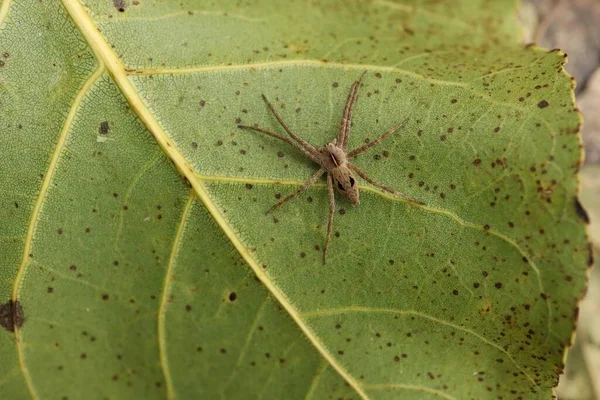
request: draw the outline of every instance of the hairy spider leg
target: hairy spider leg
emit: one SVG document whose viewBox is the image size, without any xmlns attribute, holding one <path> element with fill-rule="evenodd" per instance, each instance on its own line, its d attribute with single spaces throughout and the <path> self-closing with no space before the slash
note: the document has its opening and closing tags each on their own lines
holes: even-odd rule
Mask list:
<svg viewBox="0 0 600 400">
<path fill-rule="evenodd" d="M 267 135 L 285 142 L 292 146 L 303 153 L 303 154 L 316 163 L 320 164 L 319 160 L 305 148 L 287 138 L 280 135 L 276 133 L 263 129 L 263 128 L 244 125 L 238 125 L 239 128 L 244 129 L 256 131 Z"/>
<path fill-rule="evenodd" d="M 384 134 L 379 137 L 373 141 L 366 144 L 351 151 L 347 156 L 348 158 L 352 158 L 378 144 L 385 139 L 400 129 L 403 128 L 408 121 L 406 118 L 403 122 L 393 127 Z"/>
<path fill-rule="evenodd" d="M 278 207 L 282 205 L 288 201 L 299 195 L 305 191 L 317 181 L 325 172 L 325 168 L 320 168 L 304 183 L 302 187 L 297 190 L 284 198 L 274 205 L 268 210 L 267 210 L 266 214 L 268 214 Z"/>
<path fill-rule="evenodd" d="M 353 108 L 358 96 L 358 92 L 362 83 L 364 77 L 367 71 L 364 71 L 359 80 L 354 82 L 351 87 L 344 109 L 343 116 L 340 123 L 339 133 L 336 142 L 337 146 L 342 148 L 345 151 L 347 151 L 348 142 L 350 133 L 352 116 L 352 112 Z"/>
<path fill-rule="evenodd" d="M 348 167 L 355 172 L 365 180 L 371 184 L 380 188 L 388 192 L 420 205 L 424 205 L 424 203 L 420 201 L 413 199 L 405 194 L 394 189 L 386 185 L 379 182 L 375 181 L 369 177 L 366 173 L 352 163 L 348 163 Z"/>
<path fill-rule="evenodd" d="M 314 154 L 319 154 L 318 150 L 312 145 L 306 141 L 294 134 L 268 100 L 264 94 L 262 94 L 262 97 L 265 102 L 278 121 L 281 125 L 286 131 L 289 135 L 291 137 L 310 152 Z"/>
<path fill-rule="evenodd" d="M 327 172 L 327 181 L 329 201 L 329 213 L 327 231 L 326 238 L 325 247 L 323 255 L 323 264 L 325 265 L 326 263 L 329 245 L 335 210 L 335 196 L 334 192 L 332 174 Z"/>
</svg>

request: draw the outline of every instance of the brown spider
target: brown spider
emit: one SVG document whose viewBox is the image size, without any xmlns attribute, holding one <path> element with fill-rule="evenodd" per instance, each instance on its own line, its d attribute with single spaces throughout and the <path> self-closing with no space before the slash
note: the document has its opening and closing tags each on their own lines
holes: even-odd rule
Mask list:
<svg viewBox="0 0 600 400">
<path fill-rule="evenodd" d="M 347 148 L 351 125 L 352 110 L 358 96 L 359 89 L 366 71 L 352 85 L 344 109 L 343 115 L 340 123 L 339 134 L 331 143 L 319 148 L 315 147 L 293 133 L 264 95 L 262 97 L 268 107 L 285 130 L 294 141 L 280 135 L 258 127 L 238 125 L 239 128 L 253 130 L 281 140 L 294 147 L 321 167 L 296 191 L 282 199 L 268 210 L 267 214 L 305 191 L 317 181 L 323 174 L 327 172 L 327 180 L 330 210 L 328 222 L 325 246 L 323 256 L 323 264 L 326 264 L 335 208 L 335 201 L 333 184 L 335 180 L 337 190 L 342 196 L 346 197 L 353 206 L 359 204 L 359 189 L 352 171 L 371 184 L 414 203 L 423 204 L 388 186 L 373 180 L 367 176 L 365 172 L 347 160 L 353 158 L 381 142 L 404 126 L 408 119 L 393 127 L 384 134 L 375 140 L 370 142 L 347 153 Z"/>
</svg>

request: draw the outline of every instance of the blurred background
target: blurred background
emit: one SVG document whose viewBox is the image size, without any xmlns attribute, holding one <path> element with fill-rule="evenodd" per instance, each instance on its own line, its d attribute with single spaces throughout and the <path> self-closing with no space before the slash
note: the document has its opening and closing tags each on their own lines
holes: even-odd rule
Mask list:
<svg viewBox="0 0 600 400">
<path fill-rule="evenodd" d="M 549 49 L 559 48 L 568 54 L 567 71 L 576 78 L 577 84 L 575 91 L 578 107 L 582 113 L 584 121 L 582 133 L 586 156 L 581 173 L 580 200 L 590 216 L 591 222 L 588 231 L 594 247 L 595 263 L 589 275 L 588 293 L 580 305 L 578 327 L 573 346 L 568 353 L 565 372 L 560 378 L 560 382 L 556 391 L 559 400 L 600 400 L 600 201 L 600 0 L 521 0 L 520 18 L 524 28 L 524 43 L 533 43 Z"/>
</svg>

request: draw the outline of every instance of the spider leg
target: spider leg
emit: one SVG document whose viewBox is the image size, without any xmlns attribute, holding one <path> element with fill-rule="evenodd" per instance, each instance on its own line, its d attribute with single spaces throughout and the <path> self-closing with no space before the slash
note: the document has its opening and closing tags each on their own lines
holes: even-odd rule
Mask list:
<svg viewBox="0 0 600 400">
<path fill-rule="evenodd" d="M 400 129 L 403 128 L 408 121 L 408 118 L 401 123 L 393 127 L 384 134 L 378 138 L 360 147 L 355 149 L 347 154 L 348 158 L 352 158 L 376 145 Z"/>
<path fill-rule="evenodd" d="M 278 121 L 286 131 L 291 138 L 295 140 L 308 151 L 316 154 L 319 152 L 316 148 L 306 141 L 294 134 L 283 120 L 282 118 L 274 108 L 270 102 L 269 102 L 264 94 L 262 94 L 262 97 L 265 102 Z"/>
<path fill-rule="evenodd" d="M 320 164 L 318 159 L 311 153 L 306 148 L 302 147 L 296 143 L 285 137 L 273 132 L 271 132 L 262 128 L 244 125 L 238 125 L 238 128 L 256 131 L 278 139 L 287 143 L 303 153 L 303 154 L 316 163 Z"/>
<path fill-rule="evenodd" d="M 325 171 L 325 168 L 320 168 L 304 183 L 302 187 L 297 190 L 284 198 L 270 208 L 266 213 L 267 214 L 271 213 L 273 210 L 287 202 L 305 191 L 317 181 L 322 175 Z"/>
<path fill-rule="evenodd" d="M 330 210 L 328 220 L 326 239 L 323 257 L 323 264 L 325 265 L 326 263 L 329 245 L 335 210 L 335 198 L 333 185 L 333 181 L 331 173 L 327 173 L 327 180 L 329 199 L 329 206 Z"/>
<path fill-rule="evenodd" d="M 352 116 L 352 111 L 358 95 L 358 92 L 362 83 L 362 81 L 367 71 L 364 71 L 359 80 L 354 82 L 351 87 L 344 109 L 343 116 L 340 123 L 339 133 L 337 139 L 337 145 L 341 147 L 345 152 L 347 149 L 348 141 L 350 132 Z"/>
<path fill-rule="evenodd" d="M 356 166 L 348 162 L 348 167 L 355 172 L 365 180 L 371 184 L 397 196 L 401 197 L 409 201 L 417 204 L 424 205 L 424 203 L 420 201 L 414 199 L 386 185 L 373 180 L 369 177 L 366 173 Z"/>
</svg>

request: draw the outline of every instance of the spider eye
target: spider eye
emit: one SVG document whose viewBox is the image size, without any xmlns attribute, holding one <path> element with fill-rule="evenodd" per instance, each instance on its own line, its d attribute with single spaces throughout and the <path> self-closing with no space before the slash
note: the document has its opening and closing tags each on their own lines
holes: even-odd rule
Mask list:
<svg viewBox="0 0 600 400">
<path fill-rule="evenodd" d="M 350 182 L 352 188 L 353 187 L 355 183 L 355 181 L 353 177 L 351 177 L 349 178 Z"/>
<path fill-rule="evenodd" d="M 339 190 L 344 191 L 345 191 L 345 189 L 340 182 L 338 182 L 338 186 L 337 184 Z"/>
</svg>

